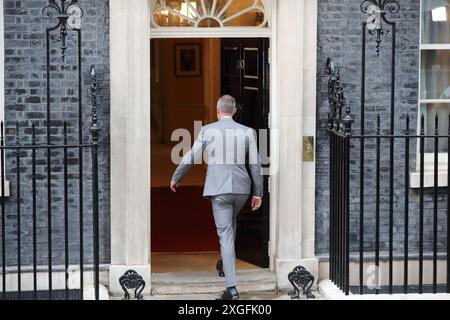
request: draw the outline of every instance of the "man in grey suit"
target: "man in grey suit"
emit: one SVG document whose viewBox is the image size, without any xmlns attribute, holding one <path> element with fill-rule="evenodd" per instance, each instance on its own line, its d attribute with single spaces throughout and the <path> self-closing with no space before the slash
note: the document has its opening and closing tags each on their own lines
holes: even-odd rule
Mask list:
<svg viewBox="0 0 450 320">
<path fill-rule="evenodd" d="M 235 99 L 228 94 L 219 99 L 217 106 L 217 113 L 218 121 L 202 128 L 192 148 L 183 158 L 172 177 L 170 187 L 175 193 L 181 180 L 195 164 L 201 164 L 203 157 L 208 166 L 203 196 L 211 200 L 216 227 L 219 238 L 226 283 L 226 289 L 220 298 L 223 300 L 239 300 L 239 295 L 237 290 L 235 245 L 236 231 L 236 218 L 252 193 L 251 207 L 253 211 L 258 210 L 262 204 L 263 186 L 261 163 L 257 148 L 256 135 L 254 130 L 235 122 L 232 118 L 237 111 Z"/>
</svg>

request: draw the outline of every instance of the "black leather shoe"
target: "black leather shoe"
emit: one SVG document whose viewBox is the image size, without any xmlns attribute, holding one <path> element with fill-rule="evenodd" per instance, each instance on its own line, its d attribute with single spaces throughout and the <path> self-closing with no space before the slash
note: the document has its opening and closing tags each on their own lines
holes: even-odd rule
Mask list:
<svg viewBox="0 0 450 320">
<path fill-rule="evenodd" d="M 223 270 L 223 263 L 221 259 L 220 259 L 217 261 L 216 268 L 218 272 L 219 277 L 225 277 L 225 274 Z"/>
<path fill-rule="evenodd" d="M 228 288 L 222 293 L 221 297 L 216 300 L 239 300 L 239 294 L 236 288 L 232 287 L 234 288 Z"/>
</svg>

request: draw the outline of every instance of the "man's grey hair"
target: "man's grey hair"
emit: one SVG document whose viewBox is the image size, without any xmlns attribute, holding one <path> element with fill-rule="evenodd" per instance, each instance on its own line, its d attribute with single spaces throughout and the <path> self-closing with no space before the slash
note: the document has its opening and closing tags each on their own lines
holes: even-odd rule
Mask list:
<svg viewBox="0 0 450 320">
<path fill-rule="evenodd" d="M 233 114 L 233 113 L 235 110 L 236 106 L 236 102 L 234 98 L 232 96 L 228 95 L 224 95 L 218 100 L 217 107 L 222 113 L 227 114 Z"/>
</svg>

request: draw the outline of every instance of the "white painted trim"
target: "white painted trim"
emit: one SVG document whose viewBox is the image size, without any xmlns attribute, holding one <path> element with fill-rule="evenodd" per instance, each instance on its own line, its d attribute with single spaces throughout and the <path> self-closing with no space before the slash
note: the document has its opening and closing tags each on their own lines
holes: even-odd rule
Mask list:
<svg viewBox="0 0 450 320">
<path fill-rule="evenodd" d="M 276 35 L 277 57 L 271 59 L 277 63 L 275 77 L 276 88 L 274 94 L 275 101 L 272 109 L 274 122 L 271 127 L 278 130 L 279 134 L 278 143 L 276 152 L 279 157 L 279 170 L 272 180 L 276 196 L 274 200 L 276 227 L 276 249 L 275 266 L 279 288 L 286 288 L 290 285 L 286 278 L 295 266 L 303 265 L 316 276 L 318 275 L 318 262 L 315 256 L 314 248 L 315 222 L 315 163 L 309 163 L 303 162 L 303 151 L 302 142 L 305 135 L 315 136 L 316 110 L 316 91 L 317 7 L 317 0 L 304 1 L 290 0 L 277 1 L 277 22 L 273 24 L 277 28 Z"/>
<path fill-rule="evenodd" d="M 0 121 L 4 121 L 4 112 L 5 108 L 4 103 L 4 49 L 4 25 L 3 6 L 3 2 L 0 6 Z"/>
<path fill-rule="evenodd" d="M 315 210 L 314 205 L 314 187 L 315 167 L 302 162 L 302 139 L 304 135 L 315 135 L 316 105 L 316 39 L 317 0 L 310 0 L 306 3 L 298 0 L 271 1 L 271 7 L 273 27 L 269 36 L 271 45 L 271 111 L 270 115 L 272 142 L 272 150 L 276 157 L 274 162 L 279 170 L 271 176 L 271 223 L 270 238 L 271 270 L 276 270 L 278 287 L 288 287 L 287 275 L 295 266 L 302 264 L 317 276 L 318 262 L 314 255 Z M 181 34 L 172 32 L 155 34 L 150 28 L 150 17 L 149 0 L 110 0 L 111 28 L 111 228 L 111 256 L 110 281 L 115 284 L 121 272 L 129 266 L 139 266 L 146 281 L 150 284 L 150 190 L 150 93 L 150 73 L 141 71 L 149 70 L 150 54 L 149 38 L 157 37 L 173 37 Z M 231 35 L 235 37 L 255 37 L 259 31 L 257 27 L 248 33 L 240 28 Z M 182 37 L 212 37 L 211 33 L 196 29 L 194 34 L 185 29 Z M 232 36 L 221 32 L 220 37 Z"/>
<path fill-rule="evenodd" d="M 363 283 L 366 285 L 375 285 L 374 280 L 375 272 L 373 268 L 375 264 L 375 254 L 373 251 L 369 257 L 367 251 L 364 256 L 370 258 L 363 263 Z M 394 255 L 393 264 L 393 286 L 401 286 L 404 282 L 404 263 L 402 254 Z M 379 265 L 380 275 L 379 281 L 380 285 L 385 286 L 389 284 L 389 257 L 388 252 L 381 252 Z M 351 254 L 350 258 L 349 271 L 350 276 L 349 281 L 350 286 L 359 286 L 359 272 L 360 264 L 358 255 Z M 414 255 L 410 254 L 408 263 L 408 275 L 409 283 L 417 283 L 419 271 L 419 254 Z M 446 256 L 443 254 L 438 256 L 437 283 L 446 283 Z M 319 261 L 320 275 L 318 281 L 329 279 L 329 259 Z M 424 253 L 423 260 L 423 270 L 433 270 L 433 261 L 432 252 Z M 433 284 L 433 272 L 424 272 L 423 284 Z"/>
<path fill-rule="evenodd" d="M 150 64 L 150 49 L 149 40 L 150 10 L 148 0 L 110 0 L 110 46 L 111 120 L 111 253 L 110 283 L 117 284 L 120 274 L 114 271 L 138 266 L 141 270 L 146 271 L 141 273 L 147 283 L 146 290 L 150 291 L 150 144 Z"/>
<path fill-rule="evenodd" d="M 424 153 L 424 187 L 429 188 L 434 187 L 434 153 Z M 438 153 L 438 187 L 447 187 L 447 179 L 448 157 L 448 153 Z M 419 161 L 416 167 L 417 167 L 416 171 L 410 173 L 410 187 L 414 189 L 420 188 L 420 156 Z"/>
<path fill-rule="evenodd" d="M 419 65 L 418 76 L 418 84 L 417 99 L 418 103 L 417 118 L 417 126 L 416 130 L 418 135 L 420 134 L 420 130 L 421 108 L 420 102 L 421 98 L 421 68 L 422 62 L 421 64 L 422 58 L 421 52 L 422 34 L 422 0 L 419 0 L 419 11 L 420 15 L 419 22 L 419 60 L 418 67 Z M 419 163 L 419 152 L 416 152 L 416 163 Z M 417 143 L 417 149 L 415 150 L 420 150 L 420 145 L 418 141 Z"/>
<path fill-rule="evenodd" d="M 191 37 L 199 38 L 244 38 L 248 37 L 257 38 L 270 38 L 272 35 L 272 30 L 269 28 L 245 27 L 235 27 L 213 28 L 177 27 L 168 27 L 164 28 L 150 28 L 150 38 L 193 38 Z"/>
<path fill-rule="evenodd" d="M 425 171 L 424 174 L 424 188 L 430 188 L 434 187 L 434 172 L 432 171 Z M 410 187 L 413 189 L 419 189 L 420 187 L 420 172 L 412 172 L 410 175 Z M 447 187 L 447 171 L 438 171 L 438 187 Z"/>
<path fill-rule="evenodd" d="M 277 4 L 278 0 L 272 0 L 265 4 L 267 7 L 270 3 L 270 8 L 266 7 L 269 20 L 269 24 L 273 28 L 243 27 L 203 28 L 185 27 L 179 27 L 149 28 L 150 39 L 167 38 L 269 38 L 270 44 L 270 55 L 271 59 L 270 64 L 270 111 L 269 121 L 272 129 L 272 124 L 277 123 L 275 119 L 278 112 L 277 107 L 276 91 L 277 75 L 277 64 L 276 60 L 277 54 L 276 26 L 277 18 Z M 275 267 L 277 220 L 276 222 L 278 196 L 276 183 L 271 183 L 269 187 L 270 189 L 270 212 L 269 251 L 270 271 L 274 271 Z M 271 146 L 272 152 L 278 155 L 279 145 L 279 136 L 271 129 Z M 278 166 L 278 160 L 276 159 L 272 164 Z M 272 181 L 277 179 L 270 179 Z"/>
<path fill-rule="evenodd" d="M 419 104 L 440 104 L 438 103 L 444 104 L 448 104 L 450 103 L 450 99 L 420 99 L 419 102 Z"/>
<path fill-rule="evenodd" d="M 371 294 L 363 295 L 351 294 L 347 296 L 330 280 L 324 280 L 319 283 L 319 292 L 325 300 L 415 300 L 450 300 L 450 295 L 441 293 L 442 294 L 395 294 L 391 295 L 385 294 L 377 294 L 379 295 Z"/>
<path fill-rule="evenodd" d="M 278 116 L 278 111 L 279 113 L 275 92 L 277 92 L 277 75 L 276 73 L 278 69 L 277 62 L 277 29 L 278 13 L 277 6 L 278 0 L 272 0 L 269 6 L 265 2 L 265 6 L 269 7 L 268 11 L 272 34 L 270 38 L 269 58 L 270 68 L 270 101 L 269 128 L 271 129 L 279 123 Z M 277 238 L 277 223 L 276 218 L 278 213 L 277 209 L 278 195 L 278 190 L 277 179 L 270 175 L 269 186 L 270 196 L 271 200 L 270 205 L 270 233 L 269 237 L 270 241 L 269 248 L 270 252 L 269 262 L 271 271 L 275 271 L 276 244 Z M 279 136 L 274 130 L 270 130 L 270 138 L 273 143 L 271 145 L 271 150 L 277 155 L 279 155 Z M 277 157 L 273 163 L 277 166 L 279 165 Z"/>
<path fill-rule="evenodd" d="M 420 43 L 420 49 L 423 50 L 450 50 L 450 44 L 424 44 Z"/>
</svg>

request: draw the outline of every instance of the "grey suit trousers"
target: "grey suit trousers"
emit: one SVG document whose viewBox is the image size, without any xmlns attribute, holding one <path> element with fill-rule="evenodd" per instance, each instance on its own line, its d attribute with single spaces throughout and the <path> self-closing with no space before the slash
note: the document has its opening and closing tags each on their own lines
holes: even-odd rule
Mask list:
<svg viewBox="0 0 450 320">
<path fill-rule="evenodd" d="M 223 267 L 225 275 L 226 287 L 232 287 L 237 285 L 236 272 L 236 258 L 235 249 L 236 227 L 237 227 L 236 220 L 237 216 L 245 204 L 248 199 L 249 195 L 233 194 L 226 194 L 209 197 L 212 203 L 214 218 L 220 242 L 221 254 L 223 263 Z"/>
</svg>

